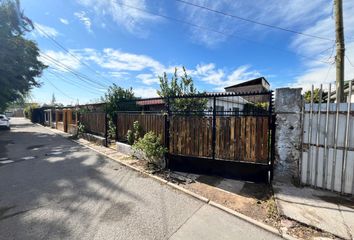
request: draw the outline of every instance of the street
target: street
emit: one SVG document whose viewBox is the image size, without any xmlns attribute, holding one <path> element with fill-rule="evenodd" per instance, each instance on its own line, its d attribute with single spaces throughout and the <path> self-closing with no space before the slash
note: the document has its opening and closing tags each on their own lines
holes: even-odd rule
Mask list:
<svg viewBox="0 0 354 240">
<path fill-rule="evenodd" d="M 48 129 L 31 123 L 27 120 L 19 118 L 12 118 L 12 131 L 0 131 L 0 239 L 275 239 L 279 237 L 183 193 L 121 165 L 89 149 L 61 136 L 57 135 Z"/>
</svg>

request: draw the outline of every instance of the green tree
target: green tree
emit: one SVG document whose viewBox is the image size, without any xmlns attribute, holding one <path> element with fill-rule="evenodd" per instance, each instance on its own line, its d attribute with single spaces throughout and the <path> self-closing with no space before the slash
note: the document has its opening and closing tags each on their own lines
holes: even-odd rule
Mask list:
<svg viewBox="0 0 354 240">
<path fill-rule="evenodd" d="M 51 106 L 55 106 L 56 104 L 56 99 L 54 94 L 53 92 L 52 97 L 50 104 Z"/>
<path fill-rule="evenodd" d="M 4 110 L 10 102 L 12 102 L 24 97 L 33 87 L 39 87 L 40 83 L 35 78 L 40 76 L 42 72 L 46 67 L 43 63 L 38 60 L 39 50 L 36 43 L 30 40 L 24 38 L 25 33 L 31 31 L 33 28 L 33 24 L 23 13 L 20 9 L 19 1 L 7 0 L 1 0 L 0 3 L 0 79 L 1 86 L 0 91 L 0 110 Z"/>
<path fill-rule="evenodd" d="M 317 88 L 315 90 L 314 88 L 313 97 L 313 102 L 315 103 L 319 103 L 320 101 L 320 90 L 321 89 Z M 311 90 L 309 90 L 305 92 L 303 96 L 304 96 L 304 99 L 306 103 L 310 103 L 311 101 Z M 327 99 L 328 92 L 322 91 L 322 97 L 321 101 L 322 103 L 324 99 Z"/>
<path fill-rule="evenodd" d="M 185 68 L 183 66 L 183 73 L 179 78 L 177 72 L 178 68 L 175 68 L 175 71 L 169 82 L 166 72 L 163 76 L 159 76 L 160 86 L 160 90 L 157 91 L 158 95 L 163 98 L 172 97 L 169 102 L 171 111 L 182 111 L 186 112 L 193 111 L 205 111 L 207 104 L 207 98 L 193 98 L 194 95 L 201 94 L 194 86 L 192 77 L 188 76 Z M 189 96 L 191 97 L 178 98 L 174 98 L 183 96 Z"/>
<path fill-rule="evenodd" d="M 137 99 L 134 95 L 132 88 L 126 89 L 120 87 L 115 84 L 111 85 L 113 86 L 110 86 L 105 95 L 101 100 L 106 103 L 106 111 L 108 115 L 108 123 L 109 127 L 108 132 L 110 138 L 115 138 L 116 127 L 115 126 L 114 122 L 116 118 L 116 111 L 122 111 L 135 110 L 136 108 L 136 103 L 133 101 L 128 101 L 131 100 Z"/>
<path fill-rule="evenodd" d="M 120 87 L 115 84 L 111 85 L 113 86 L 110 86 L 105 95 L 102 99 L 102 101 L 106 103 L 106 110 L 110 118 L 113 119 L 114 116 L 116 111 L 123 111 L 134 110 L 135 106 L 135 102 L 128 100 L 132 100 L 137 99 L 134 95 L 132 88 L 126 89 Z"/>
</svg>

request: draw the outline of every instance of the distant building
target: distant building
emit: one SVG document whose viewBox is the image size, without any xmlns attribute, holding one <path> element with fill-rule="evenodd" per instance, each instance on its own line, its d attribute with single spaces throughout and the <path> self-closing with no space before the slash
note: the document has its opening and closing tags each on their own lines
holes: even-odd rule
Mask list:
<svg viewBox="0 0 354 240">
<path fill-rule="evenodd" d="M 259 77 L 259 78 L 254 79 L 243 82 L 242 83 L 230 86 L 224 88 L 226 92 L 233 92 L 242 94 L 243 93 L 249 93 L 258 92 L 256 93 L 264 92 L 268 92 L 270 89 L 270 85 L 268 81 L 263 77 Z M 248 101 L 253 102 L 268 102 L 269 100 L 269 96 L 267 95 L 259 95 L 255 96 L 246 96 L 242 97 L 244 98 Z"/>
<path fill-rule="evenodd" d="M 229 112 L 226 114 L 230 114 L 234 113 L 237 114 L 244 109 L 244 105 L 249 102 L 242 97 L 238 96 L 229 96 L 222 92 L 207 92 L 205 94 L 207 101 L 206 107 L 205 111 L 212 111 L 214 103 L 213 98 L 207 96 L 214 96 L 216 93 L 220 96 L 216 98 L 215 107 L 218 114 L 222 114 L 224 112 Z M 161 99 L 149 99 L 145 100 L 139 100 L 136 102 L 138 106 L 142 107 L 142 111 L 162 111 L 166 110 L 165 100 Z"/>
<path fill-rule="evenodd" d="M 348 101 L 348 97 L 351 101 L 352 102 L 354 102 L 354 83 L 354 79 L 352 80 L 350 80 L 344 81 L 344 91 L 345 101 Z M 336 90 L 332 90 L 331 93 L 331 101 L 336 102 Z M 352 93 L 350 97 L 349 95 L 349 82 L 351 81 L 353 82 L 352 85 Z M 327 100 L 327 96 L 326 96 L 322 99 Z"/>
</svg>

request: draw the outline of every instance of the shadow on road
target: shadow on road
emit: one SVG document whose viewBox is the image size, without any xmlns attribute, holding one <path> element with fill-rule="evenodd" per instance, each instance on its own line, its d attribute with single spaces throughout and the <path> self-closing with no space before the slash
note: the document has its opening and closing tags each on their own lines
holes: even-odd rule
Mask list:
<svg viewBox="0 0 354 240">
<path fill-rule="evenodd" d="M 91 213 L 103 214 L 104 219 L 111 219 L 124 218 L 125 215 L 129 215 L 132 204 L 128 202 L 117 202 L 116 195 L 123 195 L 134 202 L 143 200 L 137 195 L 122 188 L 130 179 L 129 174 L 118 174 L 122 167 L 105 160 L 99 155 L 93 153 L 79 145 L 56 135 L 43 132 L 33 132 L 28 130 L 29 125 L 25 124 L 14 127 L 28 131 L 13 131 L 1 134 L 0 145 L 1 157 L 7 157 L 15 162 L 0 165 L 0 228 L 4 230 L 0 234 L 0 239 L 34 239 L 41 235 L 45 239 L 50 237 L 69 238 L 71 234 L 72 228 L 68 228 L 74 215 L 82 220 L 78 229 L 84 234 L 85 230 L 95 224 L 97 220 Z M 105 203 L 102 208 L 95 206 L 95 202 Z M 29 156 L 36 156 L 30 160 L 20 160 Z M 111 197 L 114 191 L 114 198 Z"/>
</svg>

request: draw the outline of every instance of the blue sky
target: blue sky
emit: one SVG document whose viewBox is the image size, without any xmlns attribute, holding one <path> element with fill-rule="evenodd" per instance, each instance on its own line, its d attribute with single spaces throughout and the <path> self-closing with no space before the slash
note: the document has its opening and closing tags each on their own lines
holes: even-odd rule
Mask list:
<svg viewBox="0 0 354 240">
<path fill-rule="evenodd" d="M 166 72 L 171 75 L 176 67 L 185 66 L 200 91 L 223 91 L 224 87 L 260 76 L 265 76 L 273 88 L 290 86 L 307 88 L 311 85 L 335 81 L 334 54 L 333 50 L 334 42 L 290 33 L 246 22 L 214 13 L 173 0 L 87 0 L 65 1 L 23 0 L 21 3 L 26 15 L 33 20 L 37 29 L 27 36 L 36 41 L 43 54 L 41 60 L 51 67 L 40 78 L 43 87 L 32 90 L 33 100 L 40 103 L 48 103 L 54 93 L 58 101 L 66 104 L 85 103 L 99 99 L 110 84 L 114 83 L 125 88 L 132 87 L 138 96 L 147 97 L 156 96 L 156 91 L 159 87 L 158 76 Z M 332 15 L 332 1 L 314 0 L 268 0 L 230 1 L 192 0 L 193 3 L 260 22 L 334 40 L 334 26 Z M 348 59 L 354 64 L 354 15 L 354 2 L 349 0 L 344 0 L 345 34 Z M 346 59 L 346 79 L 354 78 L 354 68 Z M 147 13 L 151 12 L 187 22 L 192 26 Z M 70 53 L 65 52 L 46 36 L 43 31 L 67 49 Z M 89 79 L 79 78 L 67 70 L 68 65 L 75 73 L 86 75 Z M 191 25 L 203 26 L 197 29 Z"/>
</svg>

